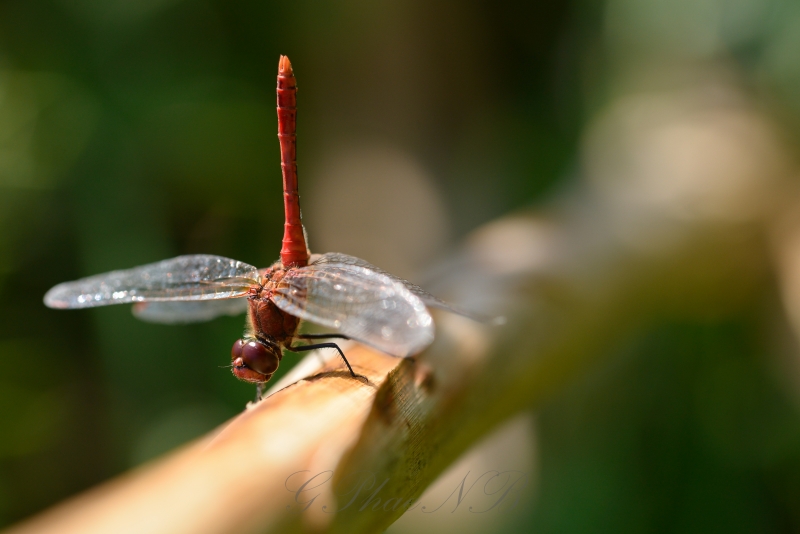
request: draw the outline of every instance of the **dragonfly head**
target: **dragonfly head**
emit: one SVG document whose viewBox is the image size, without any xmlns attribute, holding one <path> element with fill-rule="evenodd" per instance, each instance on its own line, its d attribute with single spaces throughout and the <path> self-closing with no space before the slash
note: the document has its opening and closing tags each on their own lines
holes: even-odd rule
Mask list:
<svg viewBox="0 0 800 534">
<path fill-rule="evenodd" d="M 267 382 L 278 367 L 282 353 L 279 347 L 275 345 L 264 343 L 252 338 L 244 338 L 236 341 L 231 349 L 232 373 L 240 380 L 253 383 L 262 383 Z"/>
</svg>

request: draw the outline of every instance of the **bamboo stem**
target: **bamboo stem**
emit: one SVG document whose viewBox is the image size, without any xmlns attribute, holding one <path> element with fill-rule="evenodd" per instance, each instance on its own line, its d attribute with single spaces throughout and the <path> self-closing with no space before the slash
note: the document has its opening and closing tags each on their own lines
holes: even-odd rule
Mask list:
<svg viewBox="0 0 800 534">
<path fill-rule="evenodd" d="M 785 179 L 788 169 L 769 125 L 749 108 L 715 104 L 701 96 L 680 94 L 618 105 L 589 134 L 586 149 L 588 183 L 544 217 L 521 215 L 498 221 L 477 232 L 448 264 L 448 288 L 456 303 L 482 296 L 473 307 L 508 318 L 504 326 L 480 324 L 455 315 L 438 314 L 435 344 L 415 359 L 397 360 L 357 345 L 345 349 L 356 372 L 369 377 L 369 384 L 351 378 L 336 360 L 325 362 L 310 354 L 270 396 L 206 438 L 65 503 L 11 530 L 16 533 L 51 532 L 222 533 L 319 531 L 355 533 L 380 531 L 392 523 L 452 461 L 495 426 L 518 411 L 534 408 L 584 374 L 629 333 L 666 314 L 724 314 L 750 305 L 770 279 L 763 234 L 796 195 Z M 374 477 L 368 493 L 353 493 L 354 474 Z M 671 154 L 690 154 L 674 168 L 668 166 Z M 651 155 L 644 164 L 637 154 Z"/>
</svg>

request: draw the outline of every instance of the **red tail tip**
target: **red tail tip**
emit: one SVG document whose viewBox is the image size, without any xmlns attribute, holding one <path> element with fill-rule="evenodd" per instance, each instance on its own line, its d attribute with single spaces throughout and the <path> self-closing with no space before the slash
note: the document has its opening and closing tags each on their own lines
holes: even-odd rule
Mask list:
<svg viewBox="0 0 800 534">
<path fill-rule="evenodd" d="M 292 66 L 288 57 L 281 54 L 279 64 L 279 75 L 283 75 L 288 76 L 293 74 Z"/>
</svg>

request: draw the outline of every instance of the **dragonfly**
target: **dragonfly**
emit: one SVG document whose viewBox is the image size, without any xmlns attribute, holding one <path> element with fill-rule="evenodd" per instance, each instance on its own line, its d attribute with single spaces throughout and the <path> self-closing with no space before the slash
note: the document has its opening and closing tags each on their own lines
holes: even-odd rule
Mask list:
<svg viewBox="0 0 800 534">
<path fill-rule="evenodd" d="M 132 302 L 135 317 L 147 321 L 165 323 L 185 323 L 211 320 L 218 316 L 247 312 L 246 333 L 232 345 L 231 368 L 235 378 L 258 385 L 257 397 L 261 397 L 261 388 L 277 370 L 284 351 L 300 352 L 325 348 L 336 349 L 353 377 L 357 376 L 339 345 L 329 339 L 352 339 L 395 357 L 408 357 L 420 352 L 434 340 L 434 325 L 428 307 L 436 307 L 467 315 L 415 285 L 358 258 L 339 253 L 312 255 L 308 248 L 300 212 L 296 158 L 296 80 L 289 58 L 281 55 L 278 68 L 277 109 L 284 196 L 285 223 L 280 259 L 269 267 L 261 269 L 237 260 L 209 254 L 186 255 L 129 269 L 114 271 L 56 285 L 43 297 L 46 306 L 58 309 L 77 309 Z M 336 333 L 300 334 L 299 329 L 302 319 L 332 329 Z"/>
</svg>

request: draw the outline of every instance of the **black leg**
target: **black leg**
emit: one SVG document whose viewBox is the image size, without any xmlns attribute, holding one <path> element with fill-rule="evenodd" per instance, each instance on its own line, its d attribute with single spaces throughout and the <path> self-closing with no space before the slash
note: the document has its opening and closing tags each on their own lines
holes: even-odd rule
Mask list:
<svg viewBox="0 0 800 534">
<path fill-rule="evenodd" d="M 326 333 L 324 334 L 307 334 L 297 335 L 296 337 L 300 339 L 329 339 L 333 338 L 349 340 L 352 338 L 342 334 L 336 334 L 332 333 L 330 334 Z"/>
<path fill-rule="evenodd" d="M 334 348 L 336 349 L 348 368 L 353 378 L 357 376 L 352 369 L 349 363 L 340 347 L 335 343 L 321 343 L 319 344 L 314 344 L 297 346 L 287 347 L 287 351 L 288 350 L 295 352 L 300 352 L 313 350 L 321 348 Z"/>
</svg>

